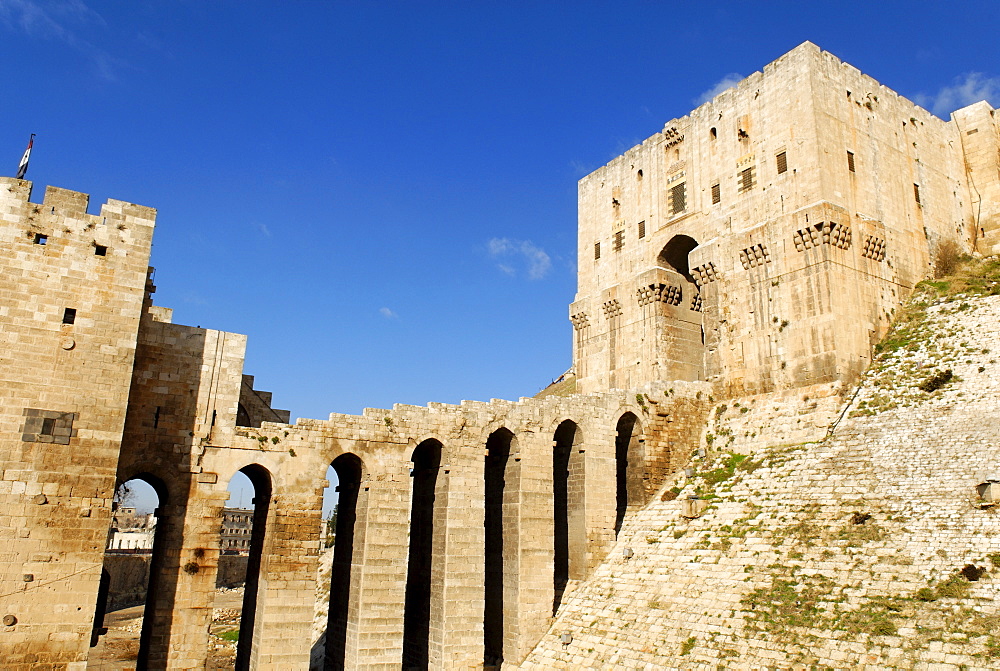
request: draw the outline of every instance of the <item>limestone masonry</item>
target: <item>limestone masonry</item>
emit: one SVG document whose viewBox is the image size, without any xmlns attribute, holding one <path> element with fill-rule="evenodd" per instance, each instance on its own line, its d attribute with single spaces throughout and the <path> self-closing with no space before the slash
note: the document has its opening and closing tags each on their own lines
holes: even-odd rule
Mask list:
<svg viewBox="0 0 1000 671">
<path fill-rule="evenodd" d="M 988 103 L 978 103 L 954 113 L 950 122 L 943 121 L 809 42 L 805 43 L 688 114 L 584 179 L 579 184 L 578 291 L 569 313 L 575 329 L 574 362 L 580 392 L 633 387 L 656 380 L 710 380 L 725 394 L 757 393 L 835 381 L 853 382 L 870 362 L 870 348 L 885 332 L 896 309 L 927 271 L 937 249 L 947 241 L 987 255 L 1000 252 L 1000 179 L 998 175 L 998 121 Z"/>
<path fill-rule="evenodd" d="M 1000 622 L 991 573 L 1000 568 L 1000 542 L 989 482 L 1000 479 L 1000 424 L 994 354 L 1000 311 L 996 298 L 942 301 L 928 311 L 941 339 L 871 367 L 874 349 L 914 289 L 948 253 L 1000 254 L 1000 123 L 988 103 L 975 103 L 943 121 L 807 42 L 579 182 L 579 292 L 570 307 L 577 395 L 386 408 L 291 423 L 243 370 L 246 336 L 171 323 L 171 310 L 154 305 L 150 250 L 156 210 L 112 199 L 90 215 L 87 195 L 52 187 L 35 203 L 27 180 L 0 180 L 0 668 L 85 670 L 108 604 L 106 557 L 116 484 L 140 477 L 159 497 L 137 668 L 205 669 L 220 566 L 220 541 L 228 482 L 240 470 L 254 483 L 255 510 L 245 547 L 247 576 L 236 667 L 242 669 L 710 668 L 756 668 L 948 665 L 990 669 L 1000 655 Z M 339 479 L 339 506 L 332 557 L 321 567 L 323 491 L 331 464 Z M 958 378 L 938 394 L 908 392 L 946 353 Z"/>
</svg>

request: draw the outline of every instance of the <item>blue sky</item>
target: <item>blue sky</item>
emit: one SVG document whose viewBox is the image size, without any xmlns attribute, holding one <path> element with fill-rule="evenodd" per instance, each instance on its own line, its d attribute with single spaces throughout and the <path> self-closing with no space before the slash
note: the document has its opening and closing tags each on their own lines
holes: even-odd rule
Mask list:
<svg viewBox="0 0 1000 671">
<path fill-rule="evenodd" d="M 91 193 L 95 206 L 110 196 L 159 209 L 152 264 L 157 267 L 157 303 L 174 308 L 176 322 L 249 334 L 246 371 L 296 418 L 410 403 L 531 396 L 571 365 L 571 331 L 566 310 L 574 295 L 576 180 L 687 112 L 720 83 L 751 72 L 808 39 L 938 113 L 985 97 L 1000 106 L 1000 65 L 996 53 L 1000 2 L 752 3 L 287 2 L 0 0 L 0 56 L 3 72 L 0 173 L 13 175 L 29 134 L 38 133 L 28 178 L 35 181 L 38 200 L 46 183 Z"/>
</svg>

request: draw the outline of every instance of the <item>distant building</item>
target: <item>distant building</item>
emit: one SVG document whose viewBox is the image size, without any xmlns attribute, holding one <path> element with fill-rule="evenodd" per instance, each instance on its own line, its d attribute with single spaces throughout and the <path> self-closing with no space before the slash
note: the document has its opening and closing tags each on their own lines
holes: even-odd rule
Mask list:
<svg viewBox="0 0 1000 671">
<path fill-rule="evenodd" d="M 222 512 L 223 519 L 222 524 L 222 531 L 220 537 L 220 549 L 223 554 L 249 554 L 253 521 L 253 509 L 224 508 Z"/>
<path fill-rule="evenodd" d="M 157 520 L 153 513 L 138 513 L 134 507 L 119 507 L 114 513 L 106 547 L 108 551 L 152 552 L 153 542 Z"/>
</svg>

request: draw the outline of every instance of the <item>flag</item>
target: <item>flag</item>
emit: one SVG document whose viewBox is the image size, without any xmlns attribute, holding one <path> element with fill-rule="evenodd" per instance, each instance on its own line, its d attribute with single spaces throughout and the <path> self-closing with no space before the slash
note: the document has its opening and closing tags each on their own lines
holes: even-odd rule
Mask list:
<svg viewBox="0 0 1000 671">
<path fill-rule="evenodd" d="M 26 173 L 35 134 L 32 134 L 27 147 L 21 159 L 16 177 L 18 179 L 23 179 Z"/>
</svg>

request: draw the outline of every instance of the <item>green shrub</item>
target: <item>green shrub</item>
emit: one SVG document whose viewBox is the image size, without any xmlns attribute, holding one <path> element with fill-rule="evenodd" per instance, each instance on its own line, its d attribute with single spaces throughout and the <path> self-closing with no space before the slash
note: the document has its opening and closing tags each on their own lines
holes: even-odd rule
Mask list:
<svg viewBox="0 0 1000 671">
<path fill-rule="evenodd" d="M 924 391 L 930 393 L 939 389 L 952 380 L 954 376 L 951 369 L 945 369 L 947 370 L 937 372 L 917 386 Z"/>
</svg>

